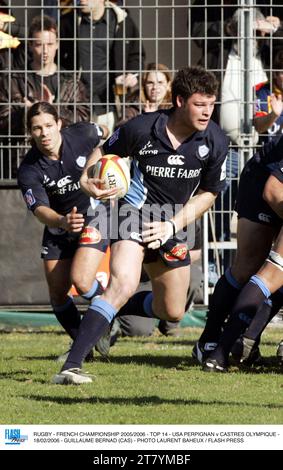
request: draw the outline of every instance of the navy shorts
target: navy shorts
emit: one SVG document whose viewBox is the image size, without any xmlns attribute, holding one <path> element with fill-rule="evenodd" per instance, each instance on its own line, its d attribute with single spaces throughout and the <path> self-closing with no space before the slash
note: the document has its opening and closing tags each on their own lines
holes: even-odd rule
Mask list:
<svg viewBox="0 0 283 470">
<path fill-rule="evenodd" d="M 119 212 L 117 215 L 118 224 L 114 238 L 112 232 L 111 245 L 118 241 L 127 240 L 137 243 L 145 247 L 144 263 L 147 264 L 155 262 L 160 258 L 162 259 L 166 266 L 177 267 L 190 265 L 190 257 L 187 239 L 185 241 L 181 239 L 177 235 L 170 239 L 163 245 L 159 248 L 154 250 L 150 249 L 147 249 L 146 244 L 143 243 L 141 234 L 142 230 L 143 217 L 142 216 L 142 211 L 132 205 L 122 202 L 120 202 L 118 206 Z M 123 213 L 121 213 L 121 206 L 123 206 Z"/>
<path fill-rule="evenodd" d="M 238 218 L 245 218 L 251 221 L 264 225 L 273 226 L 277 228 L 280 228 L 282 224 L 282 220 L 263 199 L 263 192 L 265 184 L 270 175 L 269 171 L 255 162 L 248 162 L 241 173 L 235 209 L 238 214 Z"/>
<path fill-rule="evenodd" d="M 72 259 L 76 251 L 80 247 L 89 247 L 105 253 L 110 243 L 110 239 L 106 237 L 104 238 L 97 227 L 98 225 L 95 216 L 86 216 L 84 229 L 79 234 L 72 234 L 62 230 L 45 227 L 43 236 L 41 254 L 41 258 L 48 260 Z"/>
</svg>

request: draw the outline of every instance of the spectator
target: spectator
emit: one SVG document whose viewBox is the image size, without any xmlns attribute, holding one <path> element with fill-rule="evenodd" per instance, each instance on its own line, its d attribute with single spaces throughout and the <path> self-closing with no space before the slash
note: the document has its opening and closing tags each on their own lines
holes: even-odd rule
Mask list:
<svg viewBox="0 0 283 470">
<path fill-rule="evenodd" d="M 28 71 L 14 70 L 10 74 L 3 77 L 0 92 L 0 131 L 2 135 L 15 135 L 15 141 L 21 142 L 25 137 L 24 114 L 35 102 L 43 100 L 53 104 L 58 102 L 63 125 L 67 125 L 77 121 L 89 120 L 89 110 L 87 103 L 85 88 L 78 76 L 66 71 L 59 71 L 55 62 L 55 58 L 58 46 L 57 29 L 56 24 L 53 19 L 47 16 L 35 16 L 29 30 L 31 60 L 28 64 Z M 16 156 L 12 154 L 13 164 L 13 177 L 17 167 Z"/>
<path fill-rule="evenodd" d="M 133 21 L 127 12 L 116 5 L 104 0 L 98 0 L 94 2 L 90 0 L 81 0 L 79 8 L 67 14 L 62 17 L 60 33 L 61 37 L 60 49 L 62 65 L 66 68 L 72 70 L 83 69 L 82 79 L 86 86 L 92 106 L 92 117 L 99 124 L 106 124 L 112 133 L 115 122 L 114 92 L 113 87 L 115 82 L 122 84 L 126 87 L 134 87 L 137 83 L 136 72 L 143 68 L 144 55 L 139 37 L 139 33 Z"/>
<path fill-rule="evenodd" d="M 140 90 L 138 89 L 128 95 L 126 99 L 127 103 L 121 120 L 117 123 L 116 127 L 118 127 L 130 119 L 136 116 L 141 112 L 152 112 L 162 108 L 167 109 L 172 106 L 171 97 L 171 85 L 172 77 L 170 71 L 165 65 L 158 63 L 149 63 L 142 78 L 142 85 Z"/>
<path fill-rule="evenodd" d="M 268 81 L 260 83 L 256 86 L 256 110 L 254 120 L 255 128 L 260 135 L 260 142 L 265 142 L 273 138 L 274 135 L 282 133 L 283 117 L 283 105 L 282 101 L 283 89 L 283 50 L 281 50 L 275 57 L 273 64 L 272 81 Z"/>
</svg>

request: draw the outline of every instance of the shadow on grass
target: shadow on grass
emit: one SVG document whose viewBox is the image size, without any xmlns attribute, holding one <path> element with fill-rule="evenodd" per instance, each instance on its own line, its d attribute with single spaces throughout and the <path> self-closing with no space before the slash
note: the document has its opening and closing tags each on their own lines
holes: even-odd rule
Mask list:
<svg viewBox="0 0 283 470">
<path fill-rule="evenodd" d="M 162 405 L 166 404 L 175 406 L 178 405 L 184 406 L 185 405 L 202 405 L 211 406 L 216 405 L 233 407 L 245 406 L 258 408 L 283 409 L 283 405 L 269 403 L 260 405 L 257 403 L 239 402 L 215 400 L 201 400 L 193 399 L 189 400 L 183 399 L 176 399 L 162 398 L 158 396 L 126 397 L 89 397 L 85 398 L 81 397 L 49 396 L 43 396 L 29 395 L 29 399 L 41 402 L 44 401 L 67 405 L 79 404 L 97 404 L 129 406 Z M 26 399 L 26 396 L 20 397 Z"/>
</svg>

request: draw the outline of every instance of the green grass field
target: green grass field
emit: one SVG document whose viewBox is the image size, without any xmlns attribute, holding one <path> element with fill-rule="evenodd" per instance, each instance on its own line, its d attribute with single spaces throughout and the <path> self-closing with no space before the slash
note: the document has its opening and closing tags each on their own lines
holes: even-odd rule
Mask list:
<svg viewBox="0 0 283 470">
<path fill-rule="evenodd" d="M 277 344 L 283 337 L 283 328 L 269 327 L 263 337 L 261 352 L 266 358 L 266 365 L 259 368 L 240 371 L 235 365 L 228 374 L 214 374 L 204 373 L 191 357 L 192 346 L 202 330 L 181 328 L 179 338 L 152 337 L 148 338 L 120 339 L 111 350 L 111 362 L 104 361 L 97 355 L 94 363 L 86 364 L 85 369 L 96 376 L 94 383 L 81 386 L 64 386 L 50 384 L 51 377 L 59 370 L 60 365 L 55 362 L 56 356 L 64 352 L 68 347 L 68 338 L 57 327 L 51 327 L 36 331 L 0 331 L 1 364 L 0 371 L 1 386 L 0 419 L 1 424 L 261 424 L 283 424 L 283 402 L 282 398 L 283 386 L 282 369 L 278 364 L 275 356 Z"/>
</svg>

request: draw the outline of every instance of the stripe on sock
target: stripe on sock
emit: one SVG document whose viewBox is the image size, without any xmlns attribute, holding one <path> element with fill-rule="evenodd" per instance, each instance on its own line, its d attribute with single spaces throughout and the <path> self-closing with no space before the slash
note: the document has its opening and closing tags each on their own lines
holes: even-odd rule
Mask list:
<svg viewBox="0 0 283 470">
<path fill-rule="evenodd" d="M 89 309 L 96 311 L 106 318 L 106 320 L 110 323 L 116 315 L 117 311 L 111 304 L 104 300 L 99 297 L 95 297 L 89 307 Z"/>
<path fill-rule="evenodd" d="M 152 292 L 149 292 L 147 296 L 145 298 L 143 302 L 143 307 L 144 311 L 147 315 L 148 317 L 153 318 L 155 317 L 152 307 L 153 296 Z"/>
<path fill-rule="evenodd" d="M 92 299 L 93 295 L 94 296 L 99 284 L 97 280 L 94 280 L 94 281 L 90 290 L 87 293 L 80 295 L 84 298 L 88 300 Z"/>
<path fill-rule="evenodd" d="M 257 285 L 262 292 L 265 296 L 266 298 L 270 297 L 271 294 L 270 291 L 264 282 L 259 276 L 255 275 L 251 277 L 249 282 L 250 282 Z"/>
</svg>

